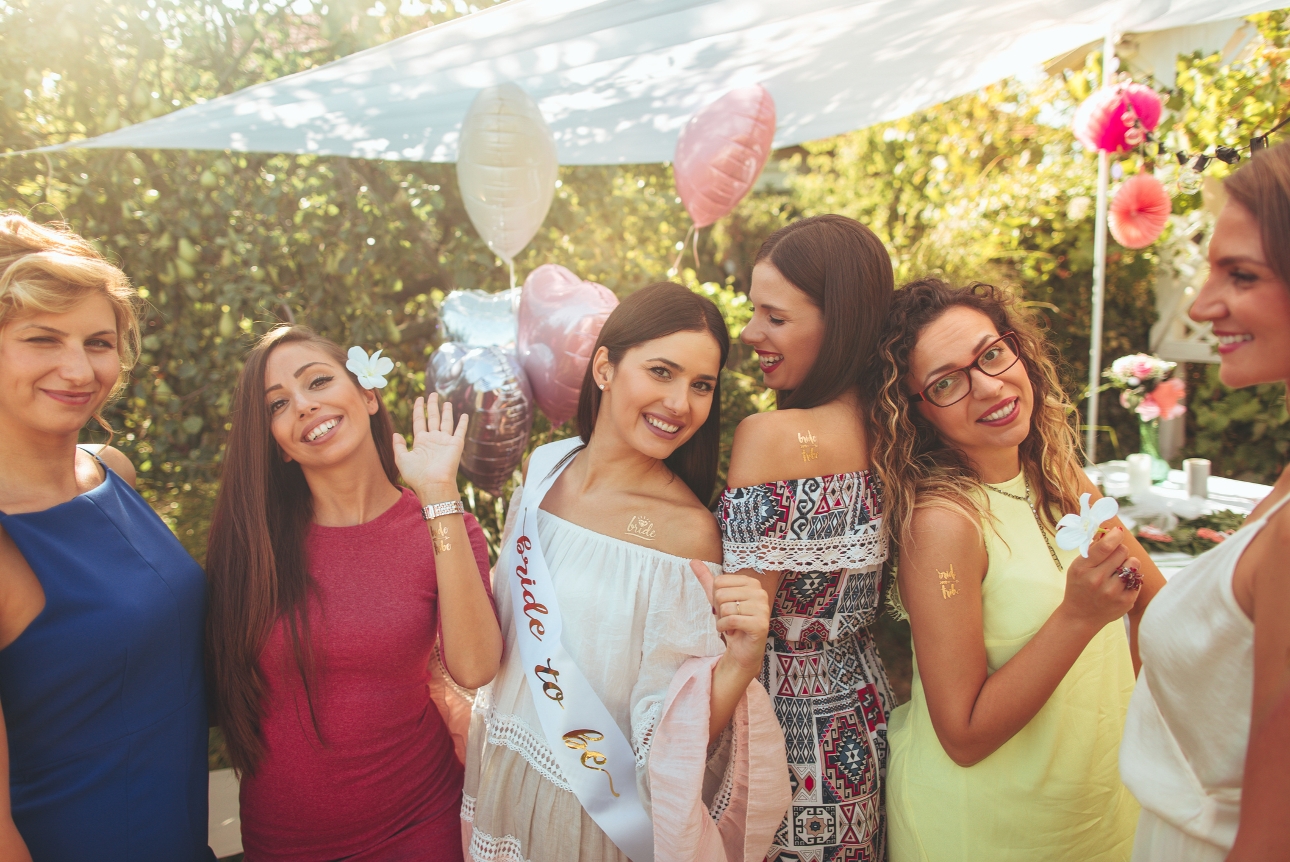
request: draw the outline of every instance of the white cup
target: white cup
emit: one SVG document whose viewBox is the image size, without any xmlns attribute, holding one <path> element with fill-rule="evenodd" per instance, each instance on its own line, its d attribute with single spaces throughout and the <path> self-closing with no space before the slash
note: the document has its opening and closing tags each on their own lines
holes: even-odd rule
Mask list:
<svg viewBox="0 0 1290 862">
<path fill-rule="evenodd" d="M 1129 490 L 1130 496 L 1134 496 L 1148 492 L 1152 486 L 1153 457 L 1145 453 L 1136 453 L 1128 456 L 1127 460 L 1128 464 Z"/>
<path fill-rule="evenodd" d="M 1186 490 L 1189 497 L 1208 498 L 1207 484 L 1211 468 L 1211 461 L 1201 458 L 1190 458 L 1183 461 L 1183 468 L 1185 475 Z"/>
</svg>

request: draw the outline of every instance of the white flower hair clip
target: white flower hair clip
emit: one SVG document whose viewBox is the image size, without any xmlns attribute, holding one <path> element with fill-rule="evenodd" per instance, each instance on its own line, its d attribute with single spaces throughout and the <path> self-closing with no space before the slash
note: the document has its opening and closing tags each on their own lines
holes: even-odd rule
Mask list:
<svg viewBox="0 0 1290 862">
<path fill-rule="evenodd" d="M 357 376 L 359 384 L 366 389 L 384 388 L 388 382 L 385 376 L 393 370 L 395 364 L 391 359 L 381 356 L 381 350 L 377 350 L 369 356 L 363 348 L 358 346 L 352 346 L 348 352 L 347 369 Z"/>
<path fill-rule="evenodd" d="M 1087 492 L 1080 495 L 1080 513 L 1064 515 L 1057 523 L 1056 544 L 1066 550 L 1078 549 L 1081 555 L 1087 559 L 1090 546 L 1105 532 L 1102 525 L 1117 516 L 1119 505 L 1114 498 L 1107 496 L 1101 498 L 1090 506 L 1091 495 Z M 1137 569 L 1125 563 L 1114 572 L 1123 580 L 1129 590 L 1141 587 L 1142 579 Z"/>
</svg>

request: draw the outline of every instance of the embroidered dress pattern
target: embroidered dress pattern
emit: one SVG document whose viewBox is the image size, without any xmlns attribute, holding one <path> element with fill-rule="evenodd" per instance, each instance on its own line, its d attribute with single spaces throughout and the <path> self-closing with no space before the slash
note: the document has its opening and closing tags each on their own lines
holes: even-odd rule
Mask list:
<svg viewBox="0 0 1290 862">
<path fill-rule="evenodd" d="M 784 572 L 775 600 L 761 680 L 770 694 L 785 737 L 792 804 L 767 855 L 768 862 L 873 862 L 886 859 L 883 787 L 887 759 L 886 720 L 893 703 L 886 674 L 868 629 L 880 608 L 882 565 L 888 552 L 881 530 L 882 498 L 876 477 L 864 471 L 725 490 L 718 511 L 723 533 L 724 569 Z"/>
</svg>

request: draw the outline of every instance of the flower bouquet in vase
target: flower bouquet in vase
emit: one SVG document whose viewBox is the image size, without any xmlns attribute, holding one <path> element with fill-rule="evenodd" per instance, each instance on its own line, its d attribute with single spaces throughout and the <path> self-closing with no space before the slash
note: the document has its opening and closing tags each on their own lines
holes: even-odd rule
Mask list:
<svg viewBox="0 0 1290 862">
<path fill-rule="evenodd" d="M 1170 376 L 1177 364 L 1149 354 L 1134 354 L 1119 358 L 1102 374 L 1117 388 L 1121 389 L 1120 401 L 1121 405 L 1136 412 L 1140 423 L 1140 447 L 1142 452 L 1152 457 L 1152 481 L 1160 481 L 1168 477 L 1169 464 L 1159 456 L 1159 422 L 1183 415 L 1185 408 L 1181 402 L 1186 392 L 1183 380 Z"/>
</svg>

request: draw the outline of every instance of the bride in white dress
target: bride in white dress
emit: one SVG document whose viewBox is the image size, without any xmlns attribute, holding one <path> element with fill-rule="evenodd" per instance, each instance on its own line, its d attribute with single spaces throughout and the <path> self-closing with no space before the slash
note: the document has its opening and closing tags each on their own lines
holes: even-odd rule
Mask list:
<svg viewBox="0 0 1290 862">
<path fill-rule="evenodd" d="M 499 675 L 477 695 L 469 734 L 462 818 L 466 857 L 480 862 L 761 859 L 789 802 L 783 739 L 764 690 L 757 682 L 769 621 L 769 600 L 754 578 L 720 574 L 721 544 L 716 520 L 706 507 L 714 488 L 719 434 L 719 375 L 730 345 L 725 324 L 714 304 L 680 286 L 661 282 L 627 297 L 607 319 L 583 382 L 578 418 L 581 436 L 536 449 L 527 465 L 525 484 L 511 500 L 493 584 L 506 646 Z"/>
<path fill-rule="evenodd" d="M 1276 704 L 1285 699 L 1290 681 L 1290 580 L 1285 568 L 1285 550 L 1290 541 L 1290 469 L 1285 470 L 1242 529 L 1173 577 L 1144 614 L 1138 637 L 1142 667 L 1129 709 L 1120 755 L 1122 780 L 1142 804 L 1133 857 L 1136 862 L 1210 862 L 1285 859 L 1290 835 L 1285 809 L 1287 777 L 1261 773 L 1265 763 L 1285 762 L 1285 751 L 1259 751 L 1260 738 L 1281 746 L 1284 733 L 1262 733 Z M 1210 274 L 1189 313 L 1196 321 L 1211 323 L 1219 342 L 1222 382 L 1233 388 L 1290 381 L 1290 217 L 1290 142 L 1257 155 L 1225 181 L 1229 198 L 1217 220 L 1209 248 Z M 1242 799 L 1242 789 L 1253 780 L 1281 801 Z"/>
</svg>

